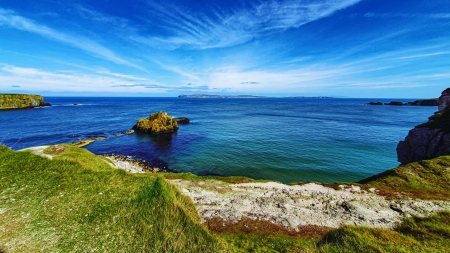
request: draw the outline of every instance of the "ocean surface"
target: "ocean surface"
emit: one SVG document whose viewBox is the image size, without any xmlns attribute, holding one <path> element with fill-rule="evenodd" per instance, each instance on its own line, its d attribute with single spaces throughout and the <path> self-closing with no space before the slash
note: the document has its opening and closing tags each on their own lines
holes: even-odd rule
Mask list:
<svg viewBox="0 0 450 253">
<path fill-rule="evenodd" d="M 116 153 L 144 159 L 174 171 L 189 172 L 202 175 L 245 176 L 257 179 L 277 180 L 285 183 L 297 181 L 337 182 L 356 181 L 397 166 L 396 145 L 416 125 L 426 121 L 438 107 L 386 106 L 369 106 L 364 104 L 371 101 L 389 102 L 394 99 L 353 99 L 275 98 L 241 99 L 150 98 L 122 98 L 46 97 L 46 101 L 52 103 L 52 107 L 22 110 L 0 111 L 0 143 L 16 150 L 32 146 L 72 142 L 94 136 L 105 136 L 106 140 L 93 143 L 85 148 L 96 154 Z M 190 125 L 180 125 L 179 130 L 171 135 L 157 135 L 141 134 L 114 136 L 131 128 L 139 118 L 161 110 L 175 117 L 187 117 L 192 120 Z"/>
</svg>

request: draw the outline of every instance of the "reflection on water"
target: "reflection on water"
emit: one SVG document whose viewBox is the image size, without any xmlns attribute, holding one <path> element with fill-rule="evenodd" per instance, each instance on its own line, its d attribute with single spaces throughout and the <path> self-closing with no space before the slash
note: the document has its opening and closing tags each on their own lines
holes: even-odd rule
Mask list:
<svg viewBox="0 0 450 253">
<path fill-rule="evenodd" d="M 176 135 L 176 132 L 172 133 L 160 134 L 156 134 L 144 133 L 136 132 L 136 136 L 139 142 L 152 142 L 155 146 L 160 147 L 171 147 L 173 138 L 173 135 Z"/>
</svg>

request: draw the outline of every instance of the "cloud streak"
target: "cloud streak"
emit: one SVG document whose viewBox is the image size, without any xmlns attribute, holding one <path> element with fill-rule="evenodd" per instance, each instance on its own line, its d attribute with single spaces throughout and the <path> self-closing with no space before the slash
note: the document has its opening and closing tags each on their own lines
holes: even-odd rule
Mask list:
<svg viewBox="0 0 450 253">
<path fill-rule="evenodd" d="M 0 8 L 0 25 L 6 26 L 40 35 L 48 39 L 54 40 L 80 49 L 101 58 L 115 63 L 132 67 L 137 69 L 144 70 L 140 66 L 133 64 L 118 56 L 108 49 L 102 46 L 96 42 L 88 38 L 78 35 L 74 36 L 59 32 L 46 26 L 38 24 L 31 20 L 15 14 L 14 12 Z"/>
<path fill-rule="evenodd" d="M 307 0 L 295 1 L 280 1 L 272 0 L 252 5 L 250 8 L 243 8 L 232 10 L 226 10 L 220 9 L 215 11 L 213 16 L 200 13 L 196 13 L 188 9 L 184 9 L 179 6 L 163 5 L 148 1 L 148 5 L 154 10 L 151 14 L 159 15 L 160 19 L 164 24 L 171 36 L 152 38 L 151 39 L 134 36 L 133 39 L 147 44 L 168 43 L 176 47 L 180 47 L 184 46 L 202 49 L 213 48 L 227 47 L 244 43 L 258 37 L 262 34 L 275 31 L 282 31 L 291 28 L 297 28 L 308 23 L 330 15 L 337 11 L 354 5 L 362 0 L 305 1 Z"/>
<path fill-rule="evenodd" d="M 44 87 L 54 87 L 55 91 L 77 91 L 98 92 L 102 91 L 117 92 L 144 92 L 148 89 L 156 90 L 160 92 L 166 92 L 170 90 L 208 90 L 209 87 L 205 85 L 194 85 L 190 84 L 184 85 L 176 85 L 159 83 L 152 80 L 128 75 L 117 74 L 104 70 L 99 72 L 107 75 L 91 75 L 79 73 L 72 71 L 49 72 L 34 68 L 26 68 L 10 65 L 0 64 L 0 89 L 5 89 L 1 84 L 13 84 L 12 87 L 20 87 L 24 89 L 38 90 Z"/>
</svg>

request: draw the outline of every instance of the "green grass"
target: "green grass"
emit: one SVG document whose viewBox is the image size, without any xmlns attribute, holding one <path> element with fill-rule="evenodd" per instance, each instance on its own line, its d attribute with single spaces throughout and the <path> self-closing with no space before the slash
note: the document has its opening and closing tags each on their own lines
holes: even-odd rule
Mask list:
<svg viewBox="0 0 450 253">
<path fill-rule="evenodd" d="M 263 222 L 244 221 L 228 229 L 209 231 L 200 221 L 195 207 L 189 198 L 185 197 L 173 186 L 164 179 L 184 178 L 192 180 L 202 180 L 202 178 L 188 173 L 182 174 L 161 173 L 131 174 L 111 167 L 107 160 L 94 155 L 87 150 L 69 145 L 58 145 L 64 148 L 49 148 L 45 152 L 54 156 L 53 161 L 27 152 L 14 152 L 0 145 L 0 252 L 10 253 L 15 252 L 446 252 L 450 247 L 450 212 L 444 212 L 425 218 L 410 217 L 393 230 L 346 226 L 336 229 L 309 234 L 293 233 Z M 403 166 L 367 180 L 366 185 L 381 187 L 386 191 L 406 190 L 418 194 L 422 185 L 427 197 L 432 192 L 442 193 L 449 190 L 447 169 L 450 164 L 450 157 L 442 158 Z M 239 177 L 221 179 L 233 183 L 252 181 L 251 179 Z"/>
<path fill-rule="evenodd" d="M 390 195 L 394 196 L 398 193 L 402 193 L 407 196 L 415 198 L 425 199 L 450 200 L 450 156 L 443 156 L 430 160 L 426 160 L 412 163 L 398 167 L 360 181 L 365 188 L 369 188 L 374 187 L 380 190 L 386 195 Z"/>
<path fill-rule="evenodd" d="M 447 252 L 450 248 L 450 212 L 444 212 L 425 218 L 420 218 L 414 217 L 405 219 L 404 222 L 393 230 L 379 229 L 360 227 L 345 226 L 339 229 L 332 231 L 323 238 L 318 244 L 318 250 L 321 252 L 412 252 Z"/>
<path fill-rule="evenodd" d="M 448 108 L 440 112 L 438 112 L 432 116 L 432 120 L 425 123 L 417 126 L 417 127 L 422 128 L 424 128 L 439 129 L 445 133 L 450 133 L 450 108 Z"/>
<path fill-rule="evenodd" d="M 131 175 L 121 170 L 113 169 L 105 162 L 83 149 L 66 146 L 66 150 L 51 161 L 27 152 L 13 152 L 4 147 L 0 147 L 0 248 L 7 252 L 146 252 L 217 252 L 226 250 L 226 244 L 209 232 L 201 225 L 194 206 L 188 198 L 183 196 L 162 178 L 151 174 L 139 175 Z"/>
</svg>

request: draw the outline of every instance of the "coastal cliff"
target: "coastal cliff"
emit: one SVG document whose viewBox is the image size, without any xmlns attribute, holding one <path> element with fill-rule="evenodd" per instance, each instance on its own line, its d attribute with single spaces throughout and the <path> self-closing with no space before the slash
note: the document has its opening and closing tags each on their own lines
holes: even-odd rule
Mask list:
<svg viewBox="0 0 450 253">
<path fill-rule="evenodd" d="M 428 122 L 417 126 L 414 129 L 410 130 L 404 141 L 400 141 L 397 147 L 397 152 L 398 160 L 401 164 L 405 164 L 418 161 L 435 158 L 436 157 L 450 154 L 450 88 L 443 91 L 438 101 L 438 112 L 437 112 L 429 118 Z"/>
<path fill-rule="evenodd" d="M 50 106 L 50 104 L 45 102 L 43 96 L 38 95 L 20 94 L 0 94 L 0 110 L 3 109 L 24 109 L 45 106 Z"/>
</svg>

